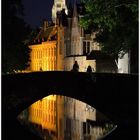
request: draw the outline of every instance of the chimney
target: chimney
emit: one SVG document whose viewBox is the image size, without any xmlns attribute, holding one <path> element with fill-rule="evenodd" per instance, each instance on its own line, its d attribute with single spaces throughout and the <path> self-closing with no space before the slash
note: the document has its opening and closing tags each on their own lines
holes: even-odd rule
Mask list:
<svg viewBox="0 0 140 140">
<path fill-rule="evenodd" d="M 45 32 L 48 26 L 48 21 L 44 20 L 43 25 L 43 29 Z"/>
</svg>

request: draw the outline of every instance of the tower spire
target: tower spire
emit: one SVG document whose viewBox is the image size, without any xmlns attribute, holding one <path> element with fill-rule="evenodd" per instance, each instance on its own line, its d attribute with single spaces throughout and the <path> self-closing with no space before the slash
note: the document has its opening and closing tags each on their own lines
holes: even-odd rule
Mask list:
<svg viewBox="0 0 140 140">
<path fill-rule="evenodd" d="M 77 9 L 76 2 L 78 1 L 74 0 L 74 6 L 73 13 L 73 17 L 77 17 Z"/>
<path fill-rule="evenodd" d="M 72 27 L 76 27 L 77 26 L 78 28 L 78 18 L 77 9 L 76 0 L 74 0 L 73 15 Z"/>
</svg>

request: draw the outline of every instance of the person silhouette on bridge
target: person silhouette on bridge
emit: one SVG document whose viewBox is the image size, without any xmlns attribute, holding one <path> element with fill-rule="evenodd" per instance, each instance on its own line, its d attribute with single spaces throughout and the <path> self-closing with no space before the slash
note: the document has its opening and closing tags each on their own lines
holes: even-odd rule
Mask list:
<svg viewBox="0 0 140 140">
<path fill-rule="evenodd" d="M 92 76 L 92 67 L 90 65 L 87 67 L 87 71 L 90 75 L 91 80 L 90 78 L 90 80 L 94 82 L 96 82 L 96 78 L 93 74 Z M 94 72 L 94 69 L 93 70 Z"/>
<path fill-rule="evenodd" d="M 90 65 L 87 67 L 87 72 L 91 73 L 92 71 L 92 69 Z"/>
<path fill-rule="evenodd" d="M 77 72 L 79 72 L 79 66 L 77 61 L 75 61 L 74 65 L 73 63 L 73 67 L 72 71 Z"/>
</svg>

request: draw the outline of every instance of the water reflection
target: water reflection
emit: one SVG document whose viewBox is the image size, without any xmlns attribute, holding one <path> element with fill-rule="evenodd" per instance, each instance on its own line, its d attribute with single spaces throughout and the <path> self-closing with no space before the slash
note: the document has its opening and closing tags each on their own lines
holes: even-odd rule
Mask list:
<svg viewBox="0 0 140 140">
<path fill-rule="evenodd" d="M 50 95 L 38 101 L 33 104 L 28 108 L 21 113 L 18 117 L 19 121 L 24 125 L 28 126 L 32 132 L 40 136 L 45 140 L 96 140 L 101 138 L 108 134 L 109 132 L 115 128 L 115 125 L 111 122 L 105 116 L 100 113 L 94 108 L 85 103 L 82 102 L 69 97 L 54 95 Z"/>
</svg>

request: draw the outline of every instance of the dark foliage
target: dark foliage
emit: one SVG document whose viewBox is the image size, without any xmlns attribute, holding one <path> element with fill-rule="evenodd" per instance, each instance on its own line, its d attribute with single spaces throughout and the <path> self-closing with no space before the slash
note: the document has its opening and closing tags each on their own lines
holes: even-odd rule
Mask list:
<svg viewBox="0 0 140 140">
<path fill-rule="evenodd" d="M 80 22 L 81 24 L 85 29 L 89 29 L 93 31 L 97 32 L 95 40 L 100 43 L 102 50 L 115 58 L 122 57 L 126 52 L 130 52 L 131 66 L 131 73 L 137 73 L 138 71 L 138 0 L 132 0 L 134 1 L 126 0 L 112 0 L 108 1 L 98 0 L 81 0 L 84 2 L 85 6 L 86 12 L 83 18 L 82 18 Z"/>
<path fill-rule="evenodd" d="M 104 0 L 82 0 L 85 4 L 86 12 L 84 16 L 81 20 L 80 22 L 82 26 L 86 29 L 90 28 L 90 30 L 98 32 L 95 40 L 99 42 L 102 48 L 102 50 L 114 56 L 115 56 L 123 52 L 124 53 L 131 49 L 131 48 L 135 47 L 137 51 L 138 45 L 138 1 L 136 0 L 131 1 L 127 0 L 117 1 L 119 0 L 102 1 Z"/>
<path fill-rule="evenodd" d="M 27 45 L 25 42 L 26 38 L 27 40 L 28 35 L 30 32 L 30 27 L 24 22 L 23 17 L 23 6 L 21 2 L 21 0 L 3 0 L 2 3 L 2 71 L 3 73 L 8 72 L 13 72 L 13 70 L 21 70 L 25 69 L 28 65 L 29 57 L 29 50 Z"/>
</svg>

